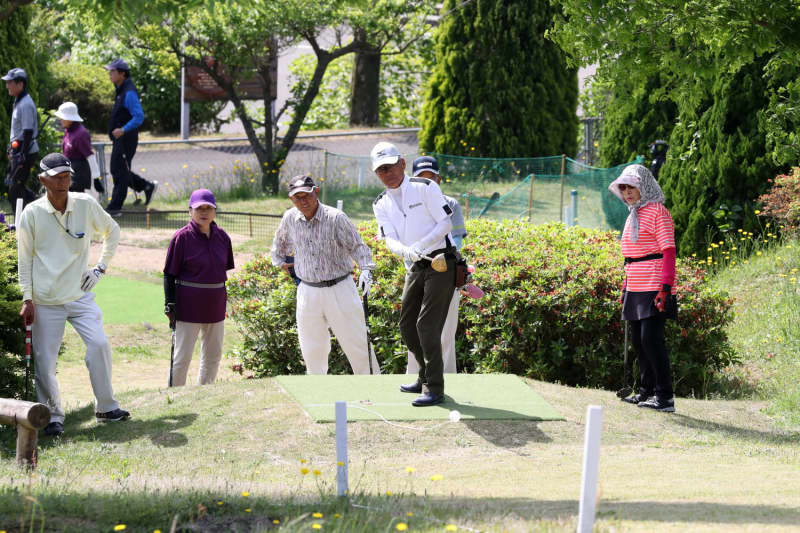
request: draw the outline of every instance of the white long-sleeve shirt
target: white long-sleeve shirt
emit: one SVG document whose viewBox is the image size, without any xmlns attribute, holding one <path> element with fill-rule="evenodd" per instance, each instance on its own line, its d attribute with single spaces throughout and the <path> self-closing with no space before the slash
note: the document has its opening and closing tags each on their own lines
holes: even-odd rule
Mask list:
<svg viewBox="0 0 800 533">
<path fill-rule="evenodd" d="M 51 305 L 61 305 L 80 299 L 84 293 L 80 287 L 82 274 L 88 269 L 89 251 L 92 237 L 101 238 L 103 242 L 100 262 L 108 265 L 116 250 L 120 236 L 119 226 L 103 208 L 89 194 L 69 192 L 65 210 L 63 214 L 56 210 L 45 195 L 25 207 L 16 226 L 18 249 L 18 274 L 24 300 L 33 300 L 34 304 Z M 73 237 L 81 233 L 85 234 L 83 238 Z"/>
</svg>

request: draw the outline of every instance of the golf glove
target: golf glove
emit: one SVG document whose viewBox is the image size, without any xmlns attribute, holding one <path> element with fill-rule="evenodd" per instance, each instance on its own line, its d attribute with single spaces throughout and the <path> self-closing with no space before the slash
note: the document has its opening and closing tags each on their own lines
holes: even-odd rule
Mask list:
<svg viewBox="0 0 800 533">
<path fill-rule="evenodd" d="M 91 291 L 97 284 L 104 273 L 104 269 L 99 265 L 98 265 L 92 269 L 86 271 L 83 275 L 81 279 L 81 290 L 85 292 Z"/>
<path fill-rule="evenodd" d="M 403 257 L 408 260 L 412 262 L 420 261 L 423 255 L 421 251 L 417 249 L 412 246 L 407 246 L 403 251 Z"/>
<path fill-rule="evenodd" d="M 362 270 L 359 278 L 358 287 L 363 295 L 368 294 L 372 284 L 372 274 L 371 270 L 365 270 Z"/>
</svg>

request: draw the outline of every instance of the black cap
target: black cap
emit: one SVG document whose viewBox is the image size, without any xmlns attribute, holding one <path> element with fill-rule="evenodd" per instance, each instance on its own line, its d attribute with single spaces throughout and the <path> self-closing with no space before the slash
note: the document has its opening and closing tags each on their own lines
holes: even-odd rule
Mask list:
<svg viewBox="0 0 800 533">
<path fill-rule="evenodd" d="M 5 81 L 12 81 L 27 80 L 27 74 L 25 70 L 21 68 L 11 68 L 5 76 L 1 77 Z"/>
<path fill-rule="evenodd" d="M 299 175 L 301 176 L 296 176 L 290 180 L 289 184 L 288 191 L 290 197 L 297 193 L 302 192 L 311 193 L 316 186 L 311 176 L 309 175 Z"/>
<path fill-rule="evenodd" d="M 122 59 L 115 59 L 104 68 L 107 70 L 130 71 L 130 68 L 127 62 Z"/>
<path fill-rule="evenodd" d="M 49 176 L 53 176 L 65 172 L 73 173 L 72 165 L 69 159 L 60 153 L 52 153 L 45 156 L 40 163 L 40 168 Z"/>
<path fill-rule="evenodd" d="M 425 171 L 430 171 L 439 176 L 439 169 L 437 160 L 433 157 L 429 156 L 423 156 L 418 158 L 413 161 L 412 170 L 412 177 L 416 177 L 421 173 Z"/>
</svg>

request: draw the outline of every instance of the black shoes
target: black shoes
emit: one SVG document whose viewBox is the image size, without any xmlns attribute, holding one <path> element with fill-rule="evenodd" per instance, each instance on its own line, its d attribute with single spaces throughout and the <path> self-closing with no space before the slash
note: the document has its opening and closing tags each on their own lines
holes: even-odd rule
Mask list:
<svg viewBox="0 0 800 533">
<path fill-rule="evenodd" d="M 675 412 L 674 398 L 665 399 L 657 396 L 653 396 L 642 402 L 638 403 L 638 407 L 647 408 L 663 412 Z"/>
<path fill-rule="evenodd" d="M 145 195 L 145 201 L 144 206 L 148 206 L 158 186 L 158 181 L 152 181 L 149 185 L 144 191 Z"/>
<path fill-rule="evenodd" d="M 407 393 L 414 393 L 418 394 L 422 393 L 422 385 L 419 380 L 410 384 L 400 385 L 400 391 Z"/>
<path fill-rule="evenodd" d="M 97 422 L 114 422 L 127 420 L 130 416 L 129 412 L 118 408 L 112 411 L 107 412 L 103 413 L 96 413 Z"/>
<path fill-rule="evenodd" d="M 55 437 L 60 437 L 64 432 L 63 424 L 59 422 L 55 421 L 49 423 L 44 429 L 44 434 L 48 436 Z"/>
<path fill-rule="evenodd" d="M 621 399 L 622 402 L 633 404 L 638 404 L 645 401 L 653 395 L 650 394 L 638 393 Z"/>
<path fill-rule="evenodd" d="M 444 395 L 428 392 L 416 398 L 412 403 L 413 406 L 421 407 L 430 406 L 441 404 L 444 400 Z"/>
</svg>

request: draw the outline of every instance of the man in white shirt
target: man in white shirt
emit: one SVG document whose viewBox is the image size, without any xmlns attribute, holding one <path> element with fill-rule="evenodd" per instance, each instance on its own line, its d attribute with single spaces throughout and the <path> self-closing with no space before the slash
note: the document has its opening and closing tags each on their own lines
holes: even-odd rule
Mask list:
<svg viewBox="0 0 800 533">
<path fill-rule="evenodd" d="M 25 207 L 17 225 L 19 282 L 23 293 L 23 304 L 20 313 L 26 326 L 31 325 L 34 356 L 37 399 L 51 409 L 51 419 L 44 433 L 51 436 L 61 436 L 65 415 L 62 408 L 56 373 L 56 364 L 66 322 L 70 322 L 87 347 L 85 359 L 95 397 L 97 422 L 128 420 L 130 413 L 121 409 L 114 398 L 111 383 L 111 349 L 102 327 L 102 314 L 91 291 L 105 272 L 107 263 L 114 255 L 120 236 L 119 226 L 89 194 L 69 192 L 72 174 L 71 161 L 61 154 L 53 153 L 42 159 L 40 166 L 43 171 L 38 177 L 48 193 Z M 102 237 L 103 245 L 100 261 L 94 268 L 88 268 L 89 252 L 92 235 Z"/>
<path fill-rule="evenodd" d="M 401 334 L 409 350 L 414 353 L 420 368 L 417 382 L 399 387 L 401 391 L 422 394 L 411 403 L 415 406 L 430 406 L 444 402 L 444 385 L 441 334 L 455 287 L 456 250 L 450 232 L 452 211 L 437 184 L 429 179 L 408 177 L 405 173 L 406 163 L 395 145 L 382 141 L 371 150 L 372 169 L 387 189 L 378 196 L 372 207 L 378 224 L 378 237 L 384 241 L 391 252 L 403 258 L 407 271 L 402 299 L 400 322 Z M 448 269 L 444 272 L 435 271 L 426 257 L 432 257 L 444 252 Z"/>
<path fill-rule="evenodd" d="M 354 374 L 380 373 L 379 365 L 372 349 L 368 346 L 365 316 L 352 276 L 354 262 L 360 267 L 359 288 L 367 295 L 372 282 L 372 271 L 375 267 L 370 250 L 350 220 L 343 212 L 318 201 L 319 189 L 309 175 L 293 177 L 288 186 L 289 196 L 294 206 L 285 213 L 276 232 L 271 249 L 272 264 L 282 267 L 289 276 L 289 268 L 293 266 L 298 278 L 296 315 L 299 344 L 308 374 L 326 374 L 328 369 L 328 356 L 331 348 L 329 328 L 333 331 L 350 363 Z M 286 263 L 286 257 L 294 254 L 294 263 Z"/>
</svg>

